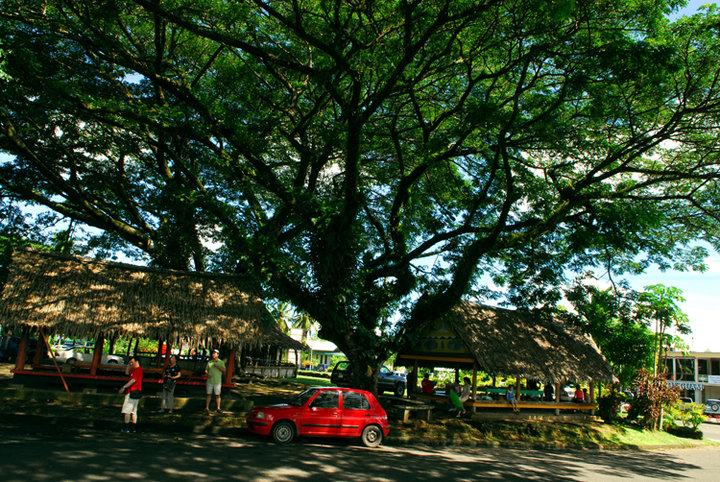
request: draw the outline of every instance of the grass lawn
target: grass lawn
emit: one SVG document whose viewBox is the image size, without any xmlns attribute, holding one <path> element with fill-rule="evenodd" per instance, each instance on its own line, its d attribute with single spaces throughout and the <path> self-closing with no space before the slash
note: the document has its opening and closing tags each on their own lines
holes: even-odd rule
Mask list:
<svg viewBox="0 0 720 482">
<path fill-rule="evenodd" d="M 287 383 L 298 383 L 309 386 L 333 386 L 329 378 L 314 377 L 305 375 L 299 375 L 295 378 L 286 378 L 280 379 Z"/>
<path fill-rule="evenodd" d="M 597 423 L 571 423 L 539 421 L 509 422 L 461 420 L 451 418 L 444 420 L 402 422 L 393 423 L 390 437 L 400 442 L 417 442 L 429 445 L 445 445 L 449 443 L 513 445 L 515 444 L 548 447 L 623 448 L 634 448 L 658 446 L 681 446 L 718 445 L 713 442 L 681 438 L 661 431 L 655 432 L 643 431 L 630 427 Z"/>
</svg>

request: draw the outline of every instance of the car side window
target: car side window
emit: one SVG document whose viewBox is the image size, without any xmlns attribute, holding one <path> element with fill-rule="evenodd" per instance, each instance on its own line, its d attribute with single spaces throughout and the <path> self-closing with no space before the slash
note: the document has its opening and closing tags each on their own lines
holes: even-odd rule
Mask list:
<svg viewBox="0 0 720 482">
<path fill-rule="evenodd" d="M 383 366 L 380 369 L 380 374 L 385 375 L 387 375 L 391 372 L 390 371 L 387 367 Z"/>
<path fill-rule="evenodd" d="M 310 408 L 330 408 L 332 409 L 339 408 L 339 391 L 326 390 L 319 393 L 313 400 L 310 404 Z"/>
<path fill-rule="evenodd" d="M 355 392 L 343 392 L 343 409 L 369 410 L 371 407 L 369 402 L 363 394 Z"/>
</svg>

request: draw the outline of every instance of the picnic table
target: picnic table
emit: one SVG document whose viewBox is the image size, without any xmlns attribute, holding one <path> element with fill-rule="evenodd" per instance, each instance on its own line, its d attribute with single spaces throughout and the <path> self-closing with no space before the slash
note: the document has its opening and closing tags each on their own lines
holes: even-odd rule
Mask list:
<svg viewBox="0 0 720 482">
<path fill-rule="evenodd" d="M 423 420 L 430 421 L 433 407 L 433 405 L 424 403 L 401 403 L 393 406 L 394 410 L 401 414 L 402 421 L 406 423 L 409 422 L 410 414 L 414 413 Z"/>
</svg>

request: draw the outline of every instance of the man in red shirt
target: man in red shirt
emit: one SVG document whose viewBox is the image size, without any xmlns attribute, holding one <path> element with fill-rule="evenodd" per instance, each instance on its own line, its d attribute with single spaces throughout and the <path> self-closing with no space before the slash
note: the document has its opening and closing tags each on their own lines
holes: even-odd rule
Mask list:
<svg viewBox="0 0 720 482">
<path fill-rule="evenodd" d="M 585 396 L 579 385 L 577 385 L 573 400 L 573 402 L 578 403 L 584 403 L 585 401 Z"/>
<path fill-rule="evenodd" d="M 430 380 L 429 377 L 429 373 L 426 372 L 423 379 L 421 383 L 421 388 L 423 393 L 432 394 L 434 393 L 435 382 Z"/>
<path fill-rule="evenodd" d="M 121 432 L 136 432 L 137 410 L 140 399 L 140 397 L 134 398 L 133 397 L 141 394 L 142 388 L 143 371 L 138 360 L 134 357 L 130 359 L 125 370 L 126 375 L 130 375 L 130 380 L 118 390 L 121 395 L 125 390 L 125 397 L 122 408 L 125 423 Z M 135 392 L 133 396 L 130 395 Z"/>
</svg>

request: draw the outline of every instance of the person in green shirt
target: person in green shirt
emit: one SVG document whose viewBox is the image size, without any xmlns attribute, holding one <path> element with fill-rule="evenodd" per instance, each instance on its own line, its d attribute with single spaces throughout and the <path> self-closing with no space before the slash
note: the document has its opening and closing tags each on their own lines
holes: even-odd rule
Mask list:
<svg viewBox="0 0 720 482">
<path fill-rule="evenodd" d="M 211 356 L 211 360 L 207 364 L 205 371 L 207 376 L 206 387 L 206 391 L 207 395 L 206 400 L 206 412 L 209 412 L 210 401 L 213 393 L 215 394 L 216 404 L 216 412 L 221 413 L 222 411 L 220 407 L 221 403 L 221 398 L 222 374 L 225 373 L 226 369 L 225 363 L 219 357 L 219 349 L 214 349 Z"/>
</svg>

